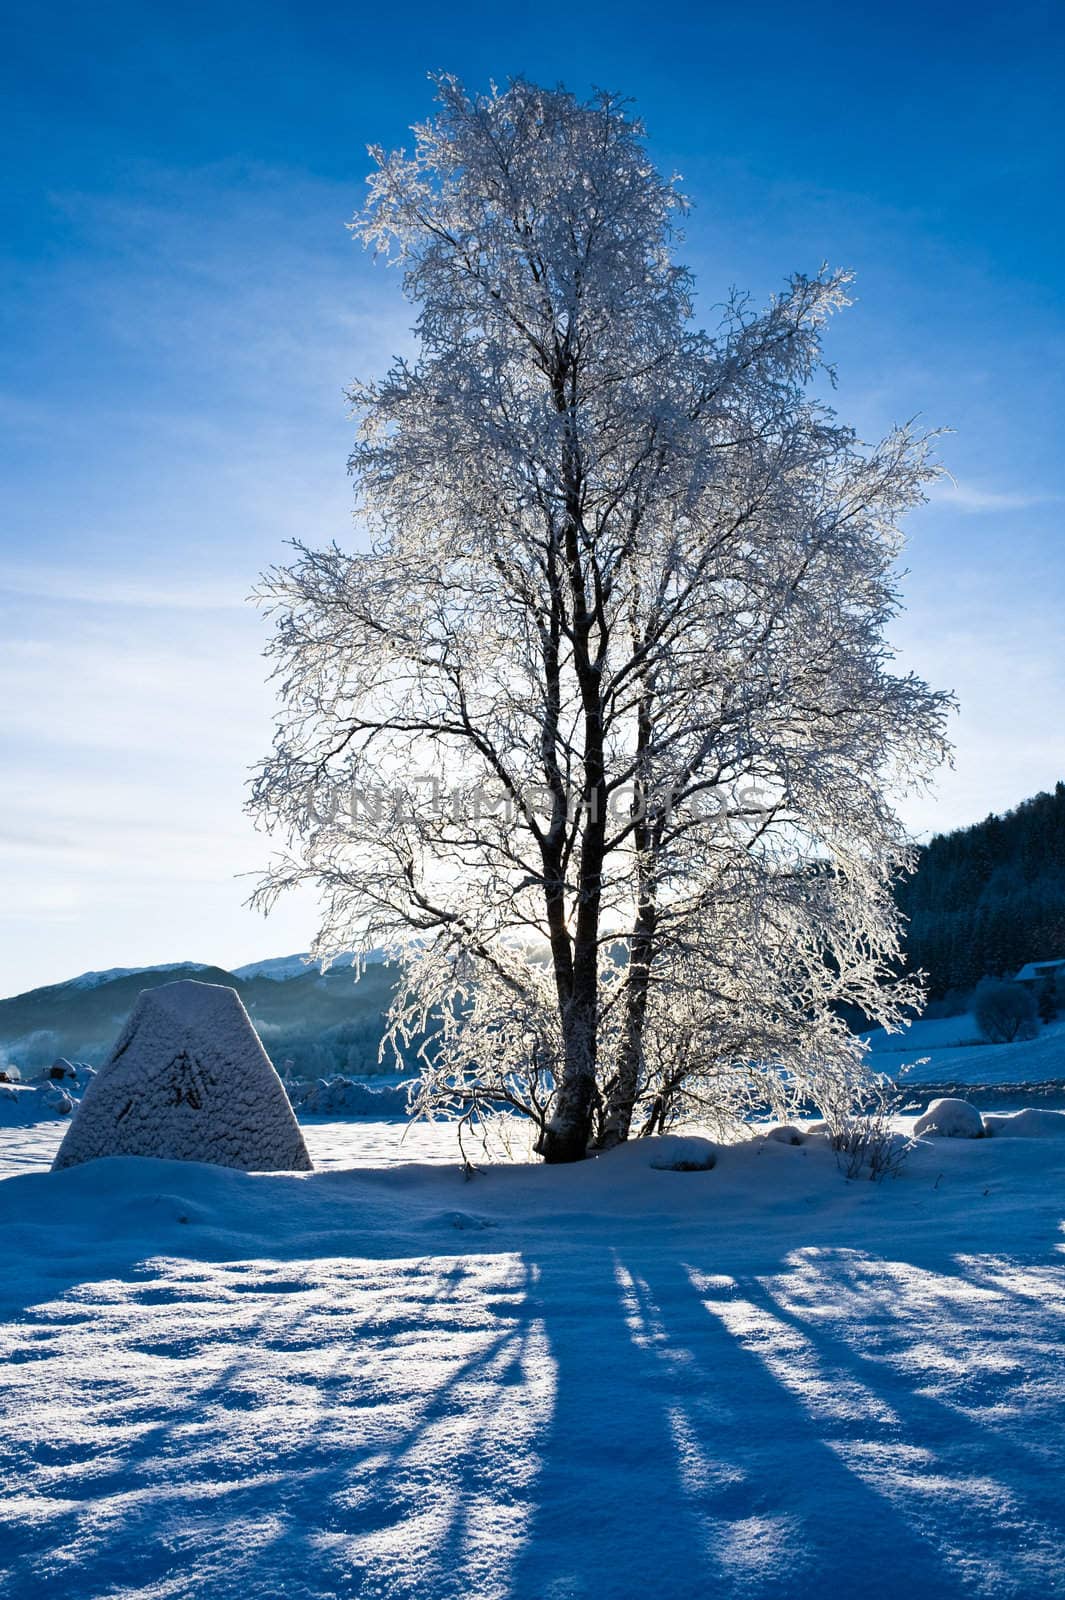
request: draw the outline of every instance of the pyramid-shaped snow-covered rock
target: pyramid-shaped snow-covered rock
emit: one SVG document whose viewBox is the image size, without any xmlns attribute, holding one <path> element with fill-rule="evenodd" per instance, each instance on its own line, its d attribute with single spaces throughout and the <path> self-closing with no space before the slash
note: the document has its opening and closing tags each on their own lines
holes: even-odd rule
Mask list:
<svg viewBox="0 0 1065 1600">
<path fill-rule="evenodd" d="M 311 1164 L 301 1132 L 283 1086 L 235 989 L 184 979 L 141 992 L 108 1060 L 89 1084 L 53 1164 L 53 1171 L 104 1156 L 133 1155 L 211 1163 L 251 1171 L 310 1170 Z"/>
</svg>

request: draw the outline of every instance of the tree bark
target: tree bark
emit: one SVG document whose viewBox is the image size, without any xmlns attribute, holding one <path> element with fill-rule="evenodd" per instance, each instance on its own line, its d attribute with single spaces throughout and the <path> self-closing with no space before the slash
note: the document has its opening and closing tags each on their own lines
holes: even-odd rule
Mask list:
<svg viewBox="0 0 1065 1600">
<path fill-rule="evenodd" d="M 596 1090 L 598 1014 L 598 943 L 603 865 L 605 848 L 604 788 L 601 738 L 594 761 L 586 764 L 590 790 L 581 851 L 578 897 L 569 994 L 560 1007 L 564 1049 L 563 1071 L 552 1116 L 541 1137 L 540 1152 L 547 1163 L 562 1163 L 583 1159 L 588 1149 Z"/>
<path fill-rule="evenodd" d="M 657 912 L 653 903 L 645 903 L 640 909 L 630 946 L 629 971 L 626 994 L 625 1031 L 615 1084 L 605 1109 L 599 1143 L 600 1148 L 609 1149 L 628 1139 L 638 1091 L 643 1054 L 643 1041 Z"/>
<path fill-rule="evenodd" d="M 647 811 L 651 802 L 648 777 L 648 758 L 653 740 L 653 711 L 656 684 L 652 673 L 642 671 L 638 711 L 637 762 L 634 802 L 634 843 L 637 855 L 638 899 L 636 916 L 629 948 L 629 963 L 625 1002 L 625 1030 L 615 1082 L 604 1113 L 599 1143 L 601 1148 L 609 1149 L 628 1139 L 639 1086 L 650 977 L 658 920 L 657 883 L 652 863 L 660 838 L 660 820 L 653 822 Z"/>
<path fill-rule="evenodd" d="M 567 494 L 563 549 L 572 609 L 572 648 L 583 718 L 583 817 L 578 874 L 570 993 L 566 1000 L 560 994 L 564 1058 L 553 1114 L 540 1139 L 540 1153 L 548 1164 L 582 1160 L 588 1151 L 596 1092 L 598 1017 L 598 944 L 606 834 L 606 783 L 601 669 L 606 643 L 606 624 L 596 572 L 586 573 L 582 552 L 582 473 L 579 448 L 573 424 L 576 372 L 567 355 L 552 377 L 553 400 L 559 413 L 571 419 L 563 454 L 562 477 Z"/>
</svg>

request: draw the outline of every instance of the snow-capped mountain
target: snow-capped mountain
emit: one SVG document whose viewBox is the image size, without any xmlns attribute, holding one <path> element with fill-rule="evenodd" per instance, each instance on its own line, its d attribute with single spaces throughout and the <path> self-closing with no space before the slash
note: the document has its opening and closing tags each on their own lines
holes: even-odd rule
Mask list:
<svg viewBox="0 0 1065 1600">
<path fill-rule="evenodd" d="M 286 956 L 268 958 L 230 969 L 230 975 L 242 981 L 264 978 L 274 981 L 321 975 L 320 966 L 306 951 Z M 209 964 L 187 961 L 137 967 L 115 968 L 86 972 L 52 987 L 94 988 L 118 979 L 146 974 L 207 971 Z M 350 969 L 354 958 L 351 953 L 343 953 L 333 958 L 329 970 L 332 974 Z M 372 951 L 362 959 L 368 964 L 379 963 L 383 958 L 380 952 Z"/>
<path fill-rule="evenodd" d="M 264 978 L 274 981 L 283 981 L 304 976 L 318 971 L 317 966 L 311 963 L 309 955 L 305 952 L 283 957 L 271 958 L 252 963 L 233 969 L 234 976 L 244 981 L 256 978 Z"/>
<path fill-rule="evenodd" d="M 164 972 L 170 974 L 178 971 L 187 972 L 206 969 L 203 963 L 171 962 L 152 966 L 136 968 L 115 968 L 98 971 L 89 971 L 65 982 L 71 987 L 90 989 L 121 978 L 148 973 Z M 62 987 L 65 985 L 61 984 L 52 987 Z"/>
<path fill-rule="evenodd" d="M 282 981 L 309 975 L 320 976 L 320 965 L 306 952 L 284 957 L 272 958 L 252 963 L 233 969 L 233 975 L 245 981 L 255 978 L 264 978 L 273 981 Z M 330 974 L 350 971 L 354 958 L 351 953 L 344 953 L 334 958 L 328 970 Z M 379 952 L 374 951 L 364 958 L 367 963 L 380 962 L 382 958 Z"/>
</svg>

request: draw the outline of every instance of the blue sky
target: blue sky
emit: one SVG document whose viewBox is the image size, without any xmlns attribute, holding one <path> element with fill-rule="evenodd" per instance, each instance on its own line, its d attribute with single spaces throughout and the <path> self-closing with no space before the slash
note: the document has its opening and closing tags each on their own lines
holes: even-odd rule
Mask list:
<svg viewBox="0 0 1065 1600">
<path fill-rule="evenodd" d="M 501 7 L 219 4 L 27 7 L 16 13 L 0 74 L 5 123 L 0 471 L 5 499 L 0 532 L 0 994 L 96 968 L 193 958 L 231 964 L 307 946 L 314 904 L 296 900 L 265 922 L 241 906 L 266 848 L 240 814 L 247 768 L 269 745 L 271 698 L 259 653 L 264 625 L 243 598 L 290 538 L 351 540 L 346 387 L 406 344 L 411 317 L 394 274 L 361 253 L 344 226 L 362 199 L 368 141 L 396 145 L 430 108 L 429 70 L 454 70 L 475 88 L 519 72 L 584 93 L 597 84 L 635 97 L 659 165 L 679 171 L 695 204 L 683 253 L 697 273 L 705 316 L 733 283 L 766 297 L 790 271 L 830 263 L 855 269 L 857 302 L 830 330 L 840 412 L 868 438 L 913 415 L 955 429 L 940 452 L 954 477 L 911 522 L 906 612 L 894 632 L 903 661 L 960 696 L 956 768 L 906 814 L 916 831 L 957 826 L 1065 776 L 1061 424 L 1065 385 L 1061 256 L 1065 14 L 1058 5 L 868 5 L 536 6 L 517 18 Z"/>
</svg>

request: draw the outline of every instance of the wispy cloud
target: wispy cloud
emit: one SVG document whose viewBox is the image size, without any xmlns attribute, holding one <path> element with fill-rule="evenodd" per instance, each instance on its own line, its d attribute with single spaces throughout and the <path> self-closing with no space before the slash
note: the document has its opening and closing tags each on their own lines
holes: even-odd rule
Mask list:
<svg viewBox="0 0 1065 1600">
<path fill-rule="evenodd" d="M 120 573 L 103 575 L 74 570 L 24 566 L 0 568 L 0 593 L 54 602 L 127 607 L 156 610 L 195 610 L 241 609 L 246 603 L 251 586 L 247 576 L 203 582 L 191 582 L 160 576 L 128 577 Z"/>
<path fill-rule="evenodd" d="M 1060 501 L 1062 496 L 1038 492 L 982 489 L 968 484 L 953 483 L 945 485 L 932 495 L 934 501 L 952 505 L 965 512 L 976 514 L 990 512 L 1023 510 Z"/>
</svg>

